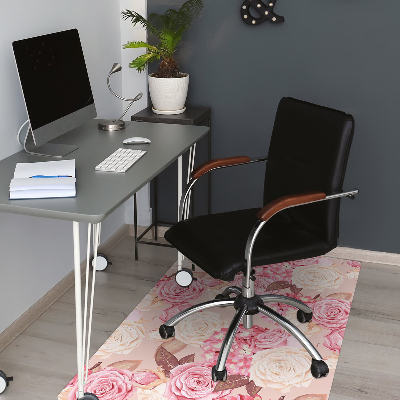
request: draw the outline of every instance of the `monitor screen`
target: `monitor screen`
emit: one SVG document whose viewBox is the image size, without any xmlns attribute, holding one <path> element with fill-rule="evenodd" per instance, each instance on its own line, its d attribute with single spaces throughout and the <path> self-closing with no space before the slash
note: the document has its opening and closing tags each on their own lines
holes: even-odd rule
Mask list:
<svg viewBox="0 0 400 400">
<path fill-rule="evenodd" d="M 27 111 L 36 145 L 41 144 L 86 122 L 96 116 L 94 101 L 78 31 L 74 29 L 17 41 L 13 42 L 13 49 Z"/>
</svg>

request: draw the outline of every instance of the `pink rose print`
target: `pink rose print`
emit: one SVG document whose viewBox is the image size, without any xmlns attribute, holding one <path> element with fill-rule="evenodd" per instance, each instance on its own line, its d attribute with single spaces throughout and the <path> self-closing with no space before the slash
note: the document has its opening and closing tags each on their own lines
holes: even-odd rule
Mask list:
<svg viewBox="0 0 400 400">
<path fill-rule="evenodd" d="M 338 330 L 331 331 L 327 334 L 323 336 L 325 336 L 324 346 L 331 350 L 335 352 L 340 352 L 340 351 L 342 344 L 345 331 L 344 327 Z"/>
<path fill-rule="evenodd" d="M 291 263 L 285 262 L 287 263 L 280 263 L 268 265 L 260 267 L 255 267 L 256 276 L 263 276 L 273 280 L 274 281 L 291 281 L 294 268 Z"/>
<path fill-rule="evenodd" d="M 76 374 L 71 380 L 66 387 L 71 387 L 75 386 L 75 385 L 78 381 L 78 374 Z M 101 362 L 96 364 L 91 368 L 89 368 L 88 373 L 88 377 L 91 374 L 93 374 L 93 370 L 101 364 Z M 83 369 L 84 372 L 86 372 L 86 364 Z"/>
<path fill-rule="evenodd" d="M 358 270 L 362 269 L 361 268 L 361 263 L 359 261 L 347 260 L 347 264 L 352 267 Z"/>
<path fill-rule="evenodd" d="M 222 282 L 223 284 L 223 281 L 209 277 L 207 277 L 199 279 L 200 283 L 207 287 L 213 287 L 221 285 Z"/>
<path fill-rule="evenodd" d="M 341 300 L 332 298 L 328 298 L 316 302 L 313 307 L 313 320 L 316 324 L 328 329 L 332 330 L 345 328 L 349 315 L 351 306 L 351 302 L 347 300 Z"/>
<path fill-rule="evenodd" d="M 193 281 L 189 287 L 183 287 L 179 286 L 173 278 L 165 281 L 160 281 L 157 286 L 157 293 L 160 298 L 167 302 L 174 304 L 181 304 L 186 303 L 190 300 L 194 300 L 201 296 L 202 292 L 204 291 L 204 287 L 197 281 Z"/>
<path fill-rule="evenodd" d="M 240 394 L 236 395 L 238 396 L 228 396 L 221 399 L 219 400 L 262 400 L 260 396 L 258 395 L 257 395 L 254 397 L 249 396 Z"/>
<path fill-rule="evenodd" d="M 187 304 L 172 304 L 172 306 L 166 309 L 164 309 L 160 317 L 159 318 L 164 322 L 165 322 L 175 315 L 181 311 L 185 310 L 188 307 Z"/>
<path fill-rule="evenodd" d="M 317 264 L 319 263 L 322 257 L 314 257 L 306 259 L 293 261 L 291 263 L 294 267 L 310 265 Z"/>
<path fill-rule="evenodd" d="M 208 400 L 219 399 L 229 394 L 232 390 L 227 390 L 214 392 L 217 383 L 212 380 L 211 373 L 211 367 L 212 366 L 193 362 L 177 366 L 170 371 L 170 379 L 167 384 L 164 397 L 170 400 L 184 400 L 191 399 Z"/>
<path fill-rule="evenodd" d="M 105 368 L 103 370 L 90 374 L 84 388 L 85 392 L 91 393 L 97 396 L 101 400 L 125 400 L 129 399 L 136 389 L 134 388 L 132 380 L 133 376 L 132 371 L 112 368 Z M 77 398 L 78 384 L 76 383 L 73 389 L 68 396 L 68 400 L 76 400 Z"/>
<path fill-rule="evenodd" d="M 238 330 L 226 363 L 226 367 L 229 374 L 238 374 L 248 376 L 251 365 L 253 355 L 259 351 L 263 350 L 287 345 L 287 341 L 290 336 L 283 328 L 271 329 L 265 328 L 255 325 L 250 329 L 246 329 L 241 325 Z M 202 347 L 204 358 L 213 365 L 216 363 L 223 340 L 227 332 L 227 328 L 223 328 L 218 332 L 214 333 L 210 338 L 205 341 Z"/>
<path fill-rule="evenodd" d="M 142 312 L 138 310 L 135 309 L 130 313 L 126 319 L 135 322 L 140 320 L 142 316 Z"/>
<path fill-rule="evenodd" d="M 261 350 L 273 348 L 281 346 L 287 346 L 287 340 L 291 335 L 283 329 L 280 325 L 277 329 L 267 329 L 262 333 L 259 334 L 253 338 L 254 347 L 256 350 Z"/>
<path fill-rule="evenodd" d="M 132 380 L 135 383 L 139 386 L 146 386 L 150 384 L 159 379 L 160 379 L 158 375 L 153 372 L 153 371 L 148 370 L 146 371 L 142 371 L 133 373 Z"/>
</svg>

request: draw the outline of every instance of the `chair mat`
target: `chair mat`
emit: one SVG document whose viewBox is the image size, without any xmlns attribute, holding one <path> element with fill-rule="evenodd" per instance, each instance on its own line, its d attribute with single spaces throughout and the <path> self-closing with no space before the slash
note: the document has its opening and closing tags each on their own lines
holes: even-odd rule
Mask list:
<svg viewBox="0 0 400 400">
<path fill-rule="evenodd" d="M 213 308 L 191 315 L 176 326 L 174 338 L 162 340 L 157 330 L 161 324 L 181 310 L 204 301 L 212 300 L 229 285 L 241 286 L 242 275 L 237 275 L 234 282 L 229 283 L 214 279 L 199 269 L 193 275 L 198 279 L 187 288 L 178 287 L 174 278 L 177 268 L 173 266 L 144 298 L 90 360 L 85 392 L 95 393 L 100 400 L 187 400 L 192 399 L 215 400 L 327 400 L 330 392 L 361 265 L 359 262 L 325 257 L 317 257 L 309 259 L 277 264 L 256 268 L 256 293 L 261 294 L 269 293 L 286 295 L 303 301 L 314 310 L 313 321 L 303 324 L 297 321 L 295 308 L 282 304 L 267 304 L 295 324 L 312 342 L 329 366 L 330 372 L 327 378 L 314 379 L 310 373 L 311 358 L 297 341 L 275 323 L 260 314 L 254 315 L 254 326 L 250 329 L 239 328 L 227 362 L 228 378 L 226 382 L 214 383 L 211 378 L 211 368 L 216 362 L 221 344 L 234 313 L 233 307 Z M 58 400 L 75 400 L 77 391 L 76 376 L 58 396 Z"/>
</svg>

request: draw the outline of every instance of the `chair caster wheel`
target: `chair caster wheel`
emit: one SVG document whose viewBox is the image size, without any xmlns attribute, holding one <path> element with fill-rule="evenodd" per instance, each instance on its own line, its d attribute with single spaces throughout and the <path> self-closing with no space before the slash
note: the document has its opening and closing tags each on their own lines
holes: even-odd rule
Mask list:
<svg viewBox="0 0 400 400">
<path fill-rule="evenodd" d="M 227 379 L 227 371 L 225 367 L 223 371 L 218 371 L 216 370 L 216 366 L 213 366 L 212 369 L 212 378 L 214 382 L 221 381 L 226 381 Z"/>
<path fill-rule="evenodd" d="M 190 269 L 186 268 L 182 268 L 181 270 L 177 272 L 175 276 L 175 280 L 179 286 L 183 287 L 187 287 L 190 286 L 194 279 L 193 277 L 193 273 Z"/>
<path fill-rule="evenodd" d="M 108 265 L 112 265 L 112 264 L 108 259 L 108 258 L 105 254 L 101 253 L 99 253 L 97 254 L 96 265 L 96 271 L 102 271 L 106 269 Z M 94 269 L 94 259 L 93 257 L 91 264 Z"/>
<path fill-rule="evenodd" d="M 172 326 L 168 326 L 163 324 L 163 325 L 160 326 L 159 331 L 160 336 L 164 339 L 167 339 L 175 336 L 175 328 Z"/>
<path fill-rule="evenodd" d="M 84 396 L 78 399 L 79 400 L 99 400 L 99 398 L 95 395 L 91 393 L 84 393 Z"/>
<path fill-rule="evenodd" d="M 299 309 L 297 313 L 297 318 L 300 323 L 304 323 L 309 322 L 312 320 L 312 316 L 313 316 L 312 312 L 310 313 L 306 313 L 303 311 Z"/>
<path fill-rule="evenodd" d="M 323 361 L 321 360 L 317 360 L 313 359 L 312 362 L 311 368 L 311 372 L 314 378 L 318 378 L 325 377 L 329 374 L 329 368 L 327 364 Z"/>
<path fill-rule="evenodd" d="M 9 385 L 9 382 L 13 381 L 13 377 L 7 377 L 5 373 L 4 372 L 0 370 L 0 394 L 4 392 Z"/>
<path fill-rule="evenodd" d="M 0 394 L 4 392 L 7 387 L 9 386 L 9 382 L 13 381 L 13 377 L 7 377 L 5 373 L 4 372 L 0 370 Z"/>
<path fill-rule="evenodd" d="M 219 294 L 215 296 L 215 299 L 218 300 L 227 300 L 230 298 L 226 296 L 223 295 L 223 294 Z"/>
</svg>

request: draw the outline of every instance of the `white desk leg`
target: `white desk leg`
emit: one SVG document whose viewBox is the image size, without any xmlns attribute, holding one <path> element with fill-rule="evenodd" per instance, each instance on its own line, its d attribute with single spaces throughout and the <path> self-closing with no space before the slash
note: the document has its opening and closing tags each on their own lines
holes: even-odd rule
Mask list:
<svg viewBox="0 0 400 400">
<path fill-rule="evenodd" d="M 97 250 L 100 242 L 101 224 L 88 224 L 86 272 L 86 280 L 84 299 L 84 314 L 82 320 L 82 302 L 81 279 L 80 256 L 79 227 L 79 222 L 73 222 L 74 265 L 75 277 L 75 294 L 76 316 L 77 352 L 78 384 L 78 399 L 94 399 L 95 397 L 85 396 L 84 390 L 84 386 L 87 380 L 91 331 L 93 311 L 96 270 Z M 90 290 L 90 305 L 88 310 L 90 261 L 92 238 L 93 238 L 93 254 L 92 283 Z M 92 236 L 92 227 L 93 229 L 93 237 Z M 85 372 L 85 364 L 86 366 L 86 375 Z"/>
<path fill-rule="evenodd" d="M 77 357 L 78 379 L 78 398 L 84 397 L 83 378 L 83 371 L 82 367 L 83 363 L 83 337 L 82 314 L 81 289 L 81 280 L 80 257 L 79 225 L 79 222 L 73 221 L 73 234 L 74 256 L 75 287 L 75 296 L 76 318 L 76 326 L 77 348 Z"/>
<path fill-rule="evenodd" d="M 179 206 L 182 195 L 183 187 L 182 168 L 182 157 L 181 155 L 178 159 L 178 182 L 177 187 L 178 193 L 178 221 L 179 219 Z M 183 260 L 183 256 L 179 251 L 178 253 L 178 270 L 179 272 L 182 268 Z"/>
<path fill-rule="evenodd" d="M 179 207 L 182 195 L 183 189 L 182 165 L 182 155 L 178 159 L 178 221 L 181 217 L 179 214 Z M 196 143 L 190 148 L 189 157 L 188 167 L 187 184 L 189 182 L 191 173 L 193 171 L 195 158 Z M 178 270 L 179 272 L 182 268 L 184 256 L 178 251 Z M 186 210 L 183 217 L 186 218 L 189 216 L 190 202 L 191 195 L 190 194 L 187 204 Z"/>
</svg>

